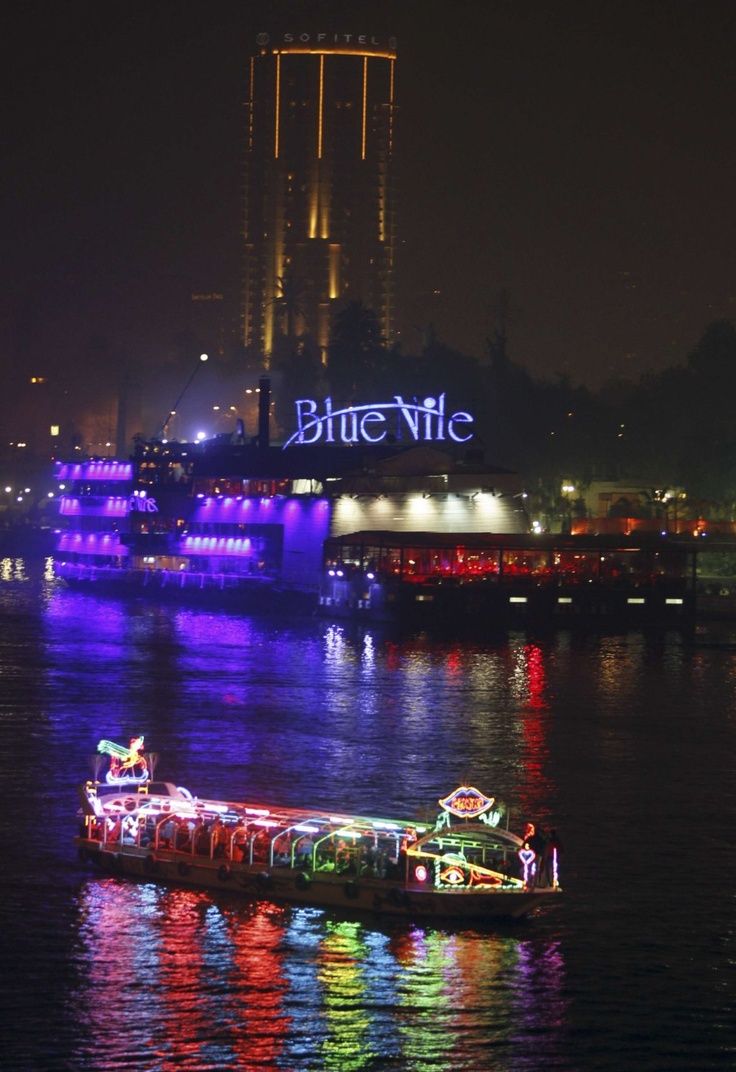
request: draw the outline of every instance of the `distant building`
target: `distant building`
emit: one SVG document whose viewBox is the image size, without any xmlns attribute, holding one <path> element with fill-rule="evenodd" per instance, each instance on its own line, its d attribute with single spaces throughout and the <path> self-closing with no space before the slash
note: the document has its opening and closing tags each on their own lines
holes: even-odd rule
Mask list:
<svg viewBox="0 0 736 1072">
<path fill-rule="evenodd" d="M 264 356 L 268 365 L 281 337 L 310 335 L 324 356 L 335 304 L 357 299 L 376 312 L 384 339 L 392 340 L 395 237 L 393 166 L 396 108 L 396 40 L 360 32 L 333 32 L 317 28 L 312 32 L 260 33 L 250 60 L 244 118 L 246 137 L 241 315 L 241 343 Z"/>
<path fill-rule="evenodd" d="M 214 358 L 224 358 L 229 354 L 228 309 L 224 294 L 215 290 L 198 290 L 192 292 L 190 298 L 190 330 L 198 346 Z"/>
</svg>

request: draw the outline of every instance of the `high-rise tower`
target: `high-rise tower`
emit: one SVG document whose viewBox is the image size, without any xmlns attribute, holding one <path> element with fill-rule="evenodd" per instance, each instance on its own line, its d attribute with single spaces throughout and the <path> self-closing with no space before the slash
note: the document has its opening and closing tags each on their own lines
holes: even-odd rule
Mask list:
<svg viewBox="0 0 736 1072">
<path fill-rule="evenodd" d="M 259 35 L 250 61 L 245 109 L 246 155 L 244 202 L 244 255 L 241 304 L 241 337 L 243 344 L 269 361 L 281 336 L 311 335 L 323 353 L 328 343 L 332 312 L 339 303 L 357 299 L 376 312 L 385 340 L 392 339 L 395 216 L 392 166 L 395 126 L 396 40 L 358 32 L 325 30 Z"/>
</svg>

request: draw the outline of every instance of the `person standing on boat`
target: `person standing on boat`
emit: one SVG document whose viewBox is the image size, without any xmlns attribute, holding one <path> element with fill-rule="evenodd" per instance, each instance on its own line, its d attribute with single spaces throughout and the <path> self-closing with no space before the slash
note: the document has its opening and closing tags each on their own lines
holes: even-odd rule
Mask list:
<svg viewBox="0 0 736 1072">
<path fill-rule="evenodd" d="M 191 842 L 189 824 L 186 819 L 180 819 L 177 824 L 175 839 L 175 847 L 177 851 L 186 852 L 191 852 Z"/>
<path fill-rule="evenodd" d="M 209 837 L 207 828 L 202 817 L 198 817 L 195 821 L 194 827 L 192 831 L 192 842 L 194 854 L 202 855 L 209 855 Z"/>
<path fill-rule="evenodd" d="M 212 825 L 211 834 L 212 857 L 223 857 L 225 854 L 226 830 L 223 822 L 221 818 L 217 817 Z"/>
<path fill-rule="evenodd" d="M 308 834 L 299 839 L 296 848 L 296 859 L 297 867 L 307 868 L 311 867 L 314 847 L 314 842 L 311 836 Z"/>
<path fill-rule="evenodd" d="M 528 839 L 529 848 L 535 853 L 535 858 L 533 864 L 533 872 L 535 876 L 535 885 L 543 885 L 543 862 L 545 854 L 547 840 L 541 830 L 535 829 Z"/>
<path fill-rule="evenodd" d="M 122 820 L 120 814 L 115 817 L 108 817 L 107 822 L 107 833 L 106 842 L 109 844 L 119 842 L 121 838 L 122 824 Z"/>
<path fill-rule="evenodd" d="M 346 842 L 340 838 L 337 843 L 335 854 L 335 869 L 338 871 L 346 870 L 350 861 L 350 854 Z"/>
<path fill-rule="evenodd" d="M 237 820 L 232 836 L 232 857 L 235 862 L 243 862 L 245 855 L 245 846 L 247 839 L 247 832 L 244 820 L 242 817 Z"/>
<path fill-rule="evenodd" d="M 158 842 L 160 847 L 167 848 L 173 848 L 175 844 L 177 825 L 176 817 L 172 816 L 162 824 L 159 828 Z"/>
</svg>

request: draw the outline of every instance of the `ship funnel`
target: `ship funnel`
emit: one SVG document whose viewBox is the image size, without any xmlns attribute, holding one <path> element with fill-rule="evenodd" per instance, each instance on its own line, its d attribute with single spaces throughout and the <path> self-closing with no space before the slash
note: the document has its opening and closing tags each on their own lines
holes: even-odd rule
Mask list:
<svg viewBox="0 0 736 1072">
<path fill-rule="evenodd" d="M 264 449 L 269 447 L 270 441 L 270 394 L 271 386 L 270 377 L 259 377 L 258 435 L 257 440 L 259 448 Z"/>
</svg>

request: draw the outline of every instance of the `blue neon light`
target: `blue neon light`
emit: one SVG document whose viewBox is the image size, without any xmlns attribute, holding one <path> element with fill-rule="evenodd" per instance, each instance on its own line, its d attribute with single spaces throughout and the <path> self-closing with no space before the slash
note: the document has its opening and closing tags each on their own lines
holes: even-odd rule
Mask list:
<svg viewBox="0 0 736 1072">
<path fill-rule="evenodd" d="M 449 438 L 456 443 L 465 443 L 473 437 L 472 430 L 464 434 L 459 428 L 472 424 L 474 419 L 468 412 L 460 411 L 448 416 L 445 411 L 445 392 L 435 398 L 427 396 L 422 404 L 406 401 L 399 395 L 394 395 L 394 401 L 347 407 L 333 411 L 331 398 L 324 399 L 324 413 L 318 413 L 318 402 L 310 399 L 297 400 L 295 404 L 297 413 L 297 431 L 284 443 L 284 449 L 293 444 L 310 445 L 323 439 L 325 443 L 340 443 L 347 445 L 358 443 L 377 444 L 385 440 L 390 431 L 389 418 L 394 417 L 396 438 L 427 442 L 443 441 Z"/>
</svg>

